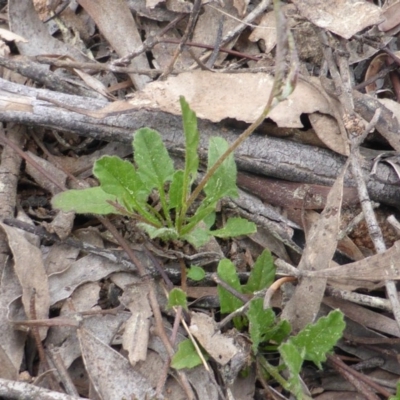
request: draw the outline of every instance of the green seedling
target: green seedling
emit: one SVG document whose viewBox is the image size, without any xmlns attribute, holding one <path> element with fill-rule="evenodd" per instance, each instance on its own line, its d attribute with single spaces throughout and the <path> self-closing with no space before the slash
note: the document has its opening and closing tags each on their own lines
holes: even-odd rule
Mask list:
<svg viewBox="0 0 400 400">
<path fill-rule="evenodd" d="M 134 164 L 114 156 L 104 156 L 95 162 L 93 172 L 101 186 L 80 190 L 70 190 L 56 195 L 52 201 L 54 207 L 62 210 L 104 215 L 109 214 L 121 214 L 135 219 L 140 227 L 152 238 L 167 240 L 179 239 L 187 241 L 197 248 L 208 242 L 212 236 L 226 238 L 250 234 L 256 231 L 255 224 L 241 218 L 230 218 L 222 229 L 210 230 L 218 202 L 225 197 L 238 197 L 236 182 L 237 171 L 232 152 L 221 163 L 221 157 L 229 148 L 228 143 L 220 137 L 214 137 L 209 140 L 207 169 L 209 173 L 207 180 L 201 180 L 201 190 L 196 187 L 192 190 L 198 175 L 199 159 L 198 154 L 199 136 L 196 116 L 182 96 L 180 102 L 182 111 L 185 140 L 185 165 L 183 170 L 176 169 L 159 133 L 149 128 L 142 128 L 135 132 L 133 141 L 134 157 Z M 150 204 L 149 195 L 155 192 L 159 200 L 158 207 Z M 204 197 L 198 202 L 201 192 Z"/>
<path fill-rule="evenodd" d="M 345 326 L 343 314 L 340 310 L 334 310 L 325 317 L 320 318 L 316 323 L 308 325 L 296 335 L 290 335 L 291 329 L 289 322 L 285 320 L 279 320 L 271 308 L 263 309 L 263 298 L 255 297 L 249 302 L 240 319 L 236 317 L 232 319 L 236 328 L 241 331 L 247 331 L 252 343 L 252 354 L 266 374 L 280 383 L 284 389 L 294 394 L 297 399 L 307 399 L 302 390 L 300 375 L 301 369 L 305 361 L 312 361 L 318 368 L 322 368 L 322 363 L 326 361 L 326 356 L 342 336 Z M 258 258 L 251 272 L 247 283 L 242 286 L 234 265 L 228 260 L 221 260 L 218 267 L 219 278 L 223 280 L 237 292 L 243 294 L 260 291 L 270 286 L 275 278 L 275 269 L 271 255 L 266 249 Z M 193 367 L 201 363 L 194 347 L 186 343 L 185 347 L 179 348 L 173 359 L 172 363 L 176 369 Z M 226 314 L 233 313 L 245 304 L 222 286 L 218 286 L 221 313 Z M 280 353 L 281 365 L 274 366 L 268 362 L 264 354 L 269 352 Z M 289 378 L 285 379 L 281 374 L 281 370 L 287 370 Z"/>
</svg>

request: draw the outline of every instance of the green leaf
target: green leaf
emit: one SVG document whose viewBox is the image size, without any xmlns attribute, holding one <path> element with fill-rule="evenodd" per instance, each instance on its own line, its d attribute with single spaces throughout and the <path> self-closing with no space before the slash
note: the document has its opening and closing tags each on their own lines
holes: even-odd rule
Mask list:
<svg viewBox="0 0 400 400">
<path fill-rule="evenodd" d="M 256 232 L 257 228 L 254 223 L 242 218 L 237 217 L 233 218 L 228 218 L 226 225 L 221 229 L 209 232 L 214 236 L 221 238 L 228 238 L 245 235 L 249 235 Z"/>
<path fill-rule="evenodd" d="M 312 361 L 320 368 L 322 368 L 321 362 L 326 362 L 326 353 L 330 352 L 333 347 L 342 336 L 345 326 L 344 318 L 342 312 L 338 310 L 331 311 L 326 317 L 320 318 L 316 323 L 308 325 L 295 336 L 290 338 L 290 342 L 300 350 L 300 349 L 304 350 L 304 360 Z"/>
<path fill-rule="evenodd" d="M 209 215 L 215 212 L 216 204 L 217 203 L 208 204 L 208 205 L 203 202 L 201 205 L 196 211 L 194 215 L 190 217 L 186 225 L 183 227 L 182 232 L 184 235 L 188 233 L 192 230 L 202 221 L 203 221 L 208 218 Z"/>
<path fill-rule="evenodd" d="M 182 208 L 183 204 L 183 186 L 184 172 L 181 170 L 177 170 L 173 175 L 169 190 L 169 201 L 168 205 L 169 209 L 175 208 L 179 210 Z"/>
<path fill-rule="evenodd" d="M 205 278 L 205 273 L 204 269 L 198 266 L 192 265 L 187 271 L 187 277 L 192 280 L 195 281 L 200 281 Z"/>
<path fill-rule="evenodd" d="M 117 200 L 116 196 L 106 193 L 99 187 L 90 188 L 81 190 L 70 190 L 60 193 L 53 197 L 52 201 L 51 201 L 54 208 L 62 210 L 66 212 L 71 211 L 81 214 L 96 214 L 100 215 L 115 214 L 120 214 L 120 212 L 108 202 L 116 202 Z"/>
<path fill-rule="evenodd" d="M 156 188 L 161 192 L 165 183 L 171 179 L 175 171 L 172 160 L 169 155 L 165 146 L 159 133 L 149 128 L 141 128 L 134 133 L 133 146 L 135 151 L 134 156 L 135 162 L 138 168 L 138 173 L 142 181 L 148 190 Z"/>
<path fill-rule="evenodd" d="M 199 227 L 199 228 L 194 229 L 190 232 L 187 234 L 185 234 L 181 237 L 188 242 L 196 248 L 198 248 L 204 245 L 210 240 L 211 236 L 208 231 L 203 229 Z"/>
<path fill-rule="evenodd" d="M 187 303 L 186 293 L 182 290 L 178 288 L 175 288 L 170 291 L 168 299 L 168 307 L 171 308 L 176 306 L 180 306 L 188 310 Z"/>
<path fill-rule="evenodd" d="M 278 345 L 282 343 L 287 338 L 291 331 L 291 327 L 290 323 L 286 320 L 281 320 L 273 326 L 271 328 L 268 332 L 268 335 L 265 336 L 265 339 L 277 343 Z"/>
<path fill-rule="evenodd" d="M 203 218 L 203 221 L 206 227 L 209 229 L 214 225 L 216 218 L 216 213 L 214 212 L 212 212 Z"/>
<path fill-rule="evenodd" d="M 175 240 L 179 237 L 175 229 L 163 227 L 164 228 L 157 228 L 149 224 L 145 223 L 138 223 L 137 226 L 143 230 L 148 234 L 151 239 L 157 238 L 161 238 L 163 240 L 167 241 L 171 240 Z"/>
<path fill-rule="evenodd" d="M 143 204 L 147 202 L 149 191 L 145 189 L 143 183 L 137 175 L 133 164 L 116 156 L 104 156 L 95 162 L 93 170 L 94 175 L 99 179 L 102 188 L 104 192 L 114 195 L 119 199 L 121 204 L 125 204 L 130 211 L 133 209 L 137 210 L 137 204 L 139 203 Z"/>
<path fill-rule="evenodd" d="M 289 372 L 290 376 L 288 380 L 288 389 L 294 394 L 296 399 L 303 399 L 303 393 L 299 374 L 304 360 L 304 353 L 300 352 L 298 348 L 290 342 L 282 344 L 279 348 L 280 353 L 285 364 Z"/>
<path fill-rule="evenodd" d="M 185 138 L 185 165 L 184 182 L 185 188 L 188 188 L 194 181 L 197 175 L 199 160 L 197 152 L 199 143 L 199 133 L 197 127 L 197 120 L 196 115 L 194 111 L 190 109 L 189 105 L 182 95 L 180 98 L 180 103 L 182 111 L 183 125 L 184 132 Z"/>
<path fill-rule="evenodd" d="M 237 272 L 235 267 L 233 263 L 228 259 L 224 259 L 219 262 L 217 270 L 219 277 L 229 285 L 240 293 L 241 293 L 241 287 Z M 228 314 L 234 311 L 242 306 L 243 302 L 229 292 L 225 289 L 218 285 L 218 293 L 220 302 L 221 314 Z"/>
<path fill-rule="evenodd" d="M 275 271 L 276 271 L 271 253 L 265 249 L 262 253 L 257 259 L 252 269 L 247 283 L 243 287 L 244 293 L 253 293 L 260 290 L 270 286 L 273 282 L 275 277 Z"/>
<path fill-rule="evenodd" d="M 171 362 L 171 366 L 176 369 L 192 368 L 202 363 L 201 359 L 196 351 L 195 347 L 190 339 L 186 339 L 179 343 L 178 350 L 174 355 Z"/>
<path fill-rule="evenodd" d="M 269 334 L 273 325 L 275 321 L 275 315 L 272 309 L 264 310 L 263 305 L 263 298 L 256 298 L 251 301 L 248 310 L 246 314 L 249 320 L 249 329 L 250 337 L 252 341 L 252 347 L 254 354 L 257 354 L 259 344 L 268 340 L 273 335 L 269 335 Z"/>
<path fill-rule="evenodd" d="M 392 396 L 388 399 L 391 400 L 400 400 L 400 382 L 398 382 L 396 386 L 396 395 L 394 396 Z"/>
<path fill-rule="evenodd" d="M 237 172 L 233 154 L 231 154 L 222 164 L 211 177 L 204 188 L 207 198 L 212 202 L 217 201 L 222 198 L 227 196 L 236 197 L 238 196 L 236 181 Z M 229 146 L 226 140 L 220 137 L 212 137 L 209 142 L 208 157 L 208 170 L 212 167 L 222 154 L 227 150 Z"/>
</svg>

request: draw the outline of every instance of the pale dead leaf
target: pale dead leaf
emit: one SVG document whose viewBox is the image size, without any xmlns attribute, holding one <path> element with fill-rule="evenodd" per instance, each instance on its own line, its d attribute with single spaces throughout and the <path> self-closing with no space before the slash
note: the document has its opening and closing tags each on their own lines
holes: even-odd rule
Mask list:
<svg viewBox="0 0 400 400">
<path fill-rule="evenodd" d="M 13 228 L 2 223 L 0 225 L 7 235 L 8 243 L 14 258 L 14 268 L 22 288 L 22 301 L 25 312 L 29 319 L 34 318 L 31 314 L 30 308 L 32 296 L 36 297 L 35 298 L 36 319 L 44 319 L 48 318 L 50 303 L 49 288 L 47 275 L 44 267 L 41 250 L 31 244 L 19 233 L 17 229 Z M 40 328 L 40 334 L 42 339 L 46 336 L 47 328 Z"/>
<path fill-rule="evenodd" d="M 100 32 L 101 32 L 119 56 L 123 57 L 136 50 L 142 45 L 141 39 L 136 22 L 130 11 L 126 1 L 90 0 L 78 0 L 79 3 L 93 19 L 96 23 Z M 134 68 L 141 69 L 150 68 L 145 54 L 140 54 L 131 61 L 129 65 Z M 151 80 L 148 76 L 131 73 L 129 75 L 136 88 L 141 89 Z"/>
<path fill-rule="evenodd" d="M 105 343 L 112 343 L 120 346 L 121 342 L 115 340 L 118 334 L 120 328 L 126 321 L 129 317 L 129 313 L 125 312 L 120 312 L 116 315 L 95 315 L 84 318 L 82 323 L 84 328 L 89 330 L 99 339 Z M 53 345 L 59 348 L 60 354 L 66 367 L 69 368 L 76 359 L 81 356 L 81 351 L 75 328 L 70 328 L 63 326 L 65 327 L 59 327 L 51 328 L 48 337 L 45 342 L 46 346 Z M 72 305 L 66 304 L 65 310 Z"/>
<path fill-rule="evenodd" d="M 21 55 L 34 56 L 44 54 L 54 54 L 63 55 L 68 54 L 76 60 L 83 62 L 88 61 L 87 57 L 75 47 L 67 44 L 51 36 L 48 31 L 47 27 L 40 19 L 35 9 L 32 1 L 18 0 L 10 0 L 8 3 L 8 13 L 11 31 L 20 36 L 29 39 L 29 43 L 19 42 L 15 42 Z M 46 71 L 48 67 L 43 66 Z"/>
<path fill-rule="evenodd" d="M 135 398 L 139 400 L 155 397 L 155 392 L 144 377 L 134 370 L 127 359 L 114 350 L 107 344 L 101 341 L 85 328 L 80 328 L 77 332 L 86 369 L 89 375 L 91 382 L 101 399 L 110 400 L 119 400 L 123 398 Z"/>
<path fill-rule="evenodd" d="M 21 36 L 14 33 L 6 29 L 0 28 L 0 37 L 6 41 L 11 41 L 22 42 L 26 43 L 29 41 L 27 40 Z"/>
<path fill-rule="evenodd" d="M 217 39 L 217 34 L 223 14 L 216 8 L 217 4 L 213 3 L 213 7 L 205 7 L 199 17 L 194 30 L 192 42 L 195 42 L 214 46 Z M 228 17 L 224 17 L 222 28 L 222 38 L 226 35 L 239 24 L 236 19 L 239 18 L 239 14 L 233 0 L 224 0 L 222 11 L 232 16 L 232 18 Z M 217 59 L 217 63 L 221 62 L 227 57 L 227 53 L 219 53 Z M 199 58 L 204 50 L 199 48 L 193 48 L 192 50 Z M 235 44 L 237 39 L 231 41 L 223 47 L 230 50 Z"/>
<path fill-rule="evenodd" d="M 262 16 L 258 27 L 253 30 L 249 37 L 249 41 L 255 42 L 261 39 L 264 40 L 265 46 L 265 53 L 269 53 L 276 45 L 277 40 L 276 19 L 274 11 L 266 13 Z M 287 4 L 281 6 L 281 11 L 287 16 L 297 10 L 293 4 Z M 287 21 L 289 28 L 293 28 L 297 23 L 294 18 L 288 18 Z"/>
<path fill-rule="evenodd" d="M 312 126 L 317 135 L 320 139 L 327 147 L 336 152 L 343 155 L 349 155 L 349 143 L 343 139 L 338 125 L 336 121 L 333 117 L 329 115 L 316 112 L 316 113 L 309 114 L 309 119 Z"/>
<path fill-rule="evenodd" d="M 193 336 L 199 341 L 202 346 L 213 359 L 221 365 L 225 365 L 241 350 L 235 346 L 232 338 L 228 337 L 217 330 L 215 320 L 204 313 L 192 313 L 191 324 L 189 328 Z"/>
<path fill-rule="evenodd" d="M 396 1 L 393 5 L 392 3 L 389 7 L 387 7 L 382 11 L 382 15 L 384 19 L 385 20 L 378 25 L 378 29 L 381 31 L 386 32 L 392 29 L 398 25 L 400 24 L 400 2 Z"/>
<path fill-rule="evenodd" d="M 244 17 L 245 14 L 249 3 L 251 1 L 247 0 L 234 0 L 233 3 L 233 5 L 236 9 L 240 18 Z"/>
<path fill-rule="evenodd" d="M 13 268 L 11 260 L 4 264 L 0 284 L 0 378 L 7 379 L 16 380 L 19 372 L 24 355 L 25 344 L 27 333 L 25 332 L 16 330 L 14 325 L 9 321 L 17 314 L 24 314 L 21 301 L 18 302 L 18 306 L 13 307 L 17 302 L 12 302 L 22 294 L 21 286 Z M 22 319 L 26 315 L 18 316 Z"/>
<path fill-rule="evenodd" d="M 318 271 L 310 271 L 304 273 L 309 276 L 321 277 L 354 279 L 371 281 L 386 280 L 400 280 L 400 267 L 398 262 L 400 255 L 400 241 L 397 241 L 391 248 L 382 253 L 343 266 L 339 266 Z"/>
<path fill-rule="evenodd" d="M 114 98 L 108 92 L 107 87 L 100 81 L 94 77 L 78 69 L 72 69 L 76 72 L 75 73 L 84 81 L 89 88 L 91 88 L 106 98 L 109 99 Z"/>
<path fill-rule="evenodd" d="M 179 102 L 179 96 L 184 96 L 198 117 L 218 122 L 226 118 L 233 118 L 250 123 L 257 119 L 266 105 L 273 83 L 273 76 L 264 73 L 252 74 L 220 74 L 207 71 L 195 71 L 181 74 L 175 77 L 170 77 L 166 81 L 149 83 L 143 91 L 136 93 L 129 102 L 134 107 L 142 107 L 148 109 L 157 109 L 177 115 L 181 114 Z M 322 95 L 312 86 L 303 81 L 299 81 L 293 93 L 284 101 L 279 104 L 268 116 L 281 127 L 303 127 L 299 117 L 304 113 L 309 114 L 316 111 L 327 114 L 331 114 L 331 107 Z M 106 115 L 110 108 L 106 107 L 102 111 L 102 115 Z M 312 82 L 319 86 L 319 80 L 310 78 Z M 123 104 L 119 107 L 123 110 Z M 115 113 L 115 107 L 111 111 Z"/>
<path fill-rule="evenodd" d="M 149 332 L 151 321 L 152 313 L 148 298 L 148 286 L 137 282 L 136 285 L 126 288 L 120 302 L 131 310 L 131 316 L 125 325 L 125 329 L 123 335 L 123 348 L 128 351 L 128 357 L 131 364 L 133 366 L 139 361 L 146 360 L 147 350 L 149 338 Z"/>
<path fill-rule="evenodd" d="M 343 186 L 344 176 L 348 165 L 348 161 L 337 178 L 328 196 L 326 205 L 317 223 L 311 227 L 310 231 L 307 236 L 306 245 L 298 267 L 299 271 L 314 271 L 327 269 L 337 247 L 337 238 L 340 227 L 341 219 L 340 219 L 343 194 Z M 327 278 L 323 277 L 305 277 L 298 284 L 292 297 L 286 305 L 282 313 L 282 318 L 289 320 L 295 332 L 299 331 L 309 323 L 313 322 L 317 315 L 324 294 Z"/>
<path fill-rule="evenodd" d="M 54 274 L 49 277 L 49 286 L 50 290 L 51 304 L 54 304 L 59 301 L 69 297 L 76 287 L 86 282 L 94 282 L 102 279 L 112 273 L 127 269 L 122 264 L 111 262 L 102 257 L 89 254 L 86 256 L 71 264 L 69 268 L 61 273 Z"/>
<path fill-rule="evenodd" d="M 381 11 L 380 8 L 369 2 L 356 0 L 336 0 L 332 1 L 316 0 L 293 0 L 301 15 L 309 20 L 317 26 L 328 30 L 346 39 L 350 39 L 354 35 L 367 27 L 378 23 L 382 21 Z"/>
</svg>

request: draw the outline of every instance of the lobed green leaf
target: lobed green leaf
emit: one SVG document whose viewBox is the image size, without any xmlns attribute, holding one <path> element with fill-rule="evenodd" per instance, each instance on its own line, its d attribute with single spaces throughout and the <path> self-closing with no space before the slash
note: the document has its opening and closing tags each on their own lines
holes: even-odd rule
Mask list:
<svg viewBox="0 0 400 400">
<path fill-rule="evenodd" d="M 214 236 L 221 238 L 227 238 L 253 234 L 257 231 L 256 225 L 252 222 L 242 218 L 235 217 L 228 219 L 226 225 L 221 229 L 216 230 L 209 232 Z"/>
<path fill-rule="evenodd" d="M 320 368 L 322 368 L 321 363 L 326 361 L 326 353 L 330 352 L 339 339 L 342 337 L 345 326 L 344 317 L 342 312 L 338 310 L 335 310 L 330 312 L 327 316 L 319 318 L 316 323 L 308 325 L 295 336 L 290 338 L 290 342 L 304 353 L 304 360 L 312 361 Z"/>
<path fill-rule="evenodd" d="M 194 368 L 196 366 L 201 364 L 202 362 L 191 340 L 187 339 L 179 343 L 178 350 L 174 355 L 171 362 L 171 366 L 176 369 L 190 368 Z"/>
<path fill-rule="evenodd" d="M 176 306 L 180 306 L 188 310 L 186 294 L 183 290 L 178 288 L 175 288 L 170 291 L 168 298 L 168 307 L 171 308 Z"/>
<path fill-rule="evenodd" d="M 93 170 L 94 175 L 100 180 L 102 191 L 116 196 L 121 204 L 125 204 L 129 211 L 137 210 L 137 203 L 142 204 L 146 203 L 150 192 L 146 190 L 143 183 L 137 174 L 135 168 L 132 163 L 123 160 L 116 156 L 103 156 L 95 162 Z"/>
<path fill-rule="evenodd" d="M 100 215 L 115 214 L 121 213 L 113 206 L 108 202 L 117 202 L 117 197 L 113 195 L 104 192 L 100 186 L 81 190 L 70 190 L 60 193 L 53 197 L 51 202 L 53 207 L 67 212 L 72 211 L 82 214 L 96 214 Z"/>
<path fill-rule="evenodd" d="M 204 191 L 211 204 L 226 196 L 237 197 L 238 195 L 236 181 L 237 171 L 236 164 L 232 153 L 221 165 L 211 177 L 204 188 Z M 220 137 L 212 137 L 209 142 L 208 157 L 208 165 L 207 169 L 209 170 L 224 153 L 228 149 L 229 145 L 226 140 Z"/>
<path fill-rule="evenodd" d="M 260 290 L 270 286 L 273 282 L 275 278 L 275 273 L 276 269 L 274 265 L 272 255 L 266 248 L 262 253 L 257 259 L 251 271 L 249 278 L 247 282 L 243 287 L 243 291 L 246 293 L 253 293 Z"/>
<path fill-rule="evenodd" d="M 173 163 L 163 142 L 161 136 L 157 131 L 147 128 L 141 128 L 135 132 L 133 142 L 134 151 L 135 151 L 134 157 L 137 168 L 137 173 L 139 174 L 140 178 L 148 190 L 156 188 L 160 191 L 164 191 L 164 184 L 172 179 L 172 177 L 175 171 Z"/>
<path fill-rule="evenodd" d="M 235 267 L 233 263 L 228 259 L 222 259 L 218 265 L 217 272 L 220 278 L 237 291 L 241 294 L 241 287 L 237 272 Z M 236 297 L 218 284 L 218 295 L 219 295 L 221 314 L 228 314 L 236 310 L 242 306 L 243 302 Z"/>
<path fill-rule="evenodd" d="M 192 265 L 187 271 L 187 277 L 192 280 L 195 281 L 200 281 L 205 278 L 205 273 L 204 269 L 198 266 Z"/>
</svg>

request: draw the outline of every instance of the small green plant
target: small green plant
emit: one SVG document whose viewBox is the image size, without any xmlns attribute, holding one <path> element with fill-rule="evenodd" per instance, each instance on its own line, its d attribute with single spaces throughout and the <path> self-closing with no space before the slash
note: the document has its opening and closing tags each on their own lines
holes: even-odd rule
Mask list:
<svg viewBox="0 0 400 400">
<path fill-rule="evenodd" d="M 328 316 L 320 318 L 316 323 L 308 325 L 296 335 L 290 335 L 291 329 L 289 322 L 285 320 L 279 320 L 271 308 L 263 309 L 263 298 L 255 297 L 249 302 L 243 316 L 233 318 L 233 322 L 236 328 L 242 331 L 247 329 L 252 345 L 252 354 L 265 374 L 279 382 L 285 390 L 289 391 L 295 395 L 297 399 L 305 399 L 302 390 L 300 376 L 301 369 L 304 361 L 312 361 L 318 368 L 322 368 L 321 363 L 326 361 L 326 354 L 332 351 L 333 347 L 342 336 L 345 326 L 343 315 L 339 310 L 332 311 Z M 242 294 L 257 292 L 270 286 L 275 278 L 275 269 L 270 251 L 264 250 L 255 263 L 246 284 L 241 284 L 234 265 L 227 259 L 221 260 L 218 266 L 218 276 L 238 292 Z M 202 363 L 194 347 L 189 345 L 187 339 L 184 344 L 178 348 L 171 365 L 175 368 L 191 368 Z M 227 314 L 232 313 L 243 306 L 243 302 L 222 286 L 218 286 L 221 314 Z M 266 352 L 278 352 L 281 357 L 281 363 L 278 367 L 270 364 L 264 356 Z M 288 379 L 283 378 L 280 372 L 285 369 L 290 374 Z M 186 304 L 182 299 L 180 305 Z"/>
<path fill-rule="evenodd" d="M 185 140 L 185 165 L 183 170 L 176 170 L 159 133 L 149 128 L 142 128 L 135 132 L 133 142 L 135 165 L 116 156 L 104 156 L 95 162 L 93 172 L 101 186 L 80 190 L 70 190 L 56 195 L 52 201 L 53 207 L 66 211 L 74 211 L 78 213 L 107 214 L 122 214 L 138 220 L 138 226 L 147 232 L 151 238 L 161 238 L 165 240 L 184 239 L 196 247 L 203 245 L 213 236 L 224 238 L 250 234 L 256 231 L 255 224 L 241 218 L 230 218 L 222 229 L 212 231 L 210 229 L 215 219 L 216 204 L 224 197 L 237 197 L 236 174 L 236 165 L 232 153 L 211 173 L 206 182 L 202 181 L 202 188 L 192 189 L 198 174 L 199 161 L 198 152 L 199 136 L 196 116 L 182 96 L 180 102 L 182 111 Z M 211 170 L 229 148 L 228 143 L 220 137 L 212 137 L 209 142 L 207 171 Z M 155 190 L 159 200 L 159 207 L 150 204 L 149 197 Z M 202 189 L 205 196 L 195 208 L 193 204 L 197 199 Z"/>
</svg>

